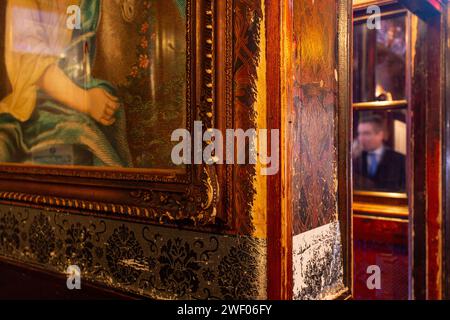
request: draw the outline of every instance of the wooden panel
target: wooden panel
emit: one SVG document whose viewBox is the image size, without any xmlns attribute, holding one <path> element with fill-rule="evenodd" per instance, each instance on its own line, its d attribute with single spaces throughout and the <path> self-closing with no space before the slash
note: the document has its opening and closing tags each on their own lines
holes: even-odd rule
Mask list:
<svg viewBox="0 0 450 320">
<path fill-rule="evenodd" d="M 287 109 L 282 111 L 286 113 L 287 164 L 292 176 L 287 180 L 288 196 L 286 208 L 288 213 L 293 215 L 292 220 L 293 285 L 294 299 L 332 299 L 344 293 L 348 295 L 351 284 L 351 269 L 350 260 L 351 244 L 348 240 L 352 223 L 349 219 L 351 203 L 351 187 L 349 183 L 350 155 L 349 148 L 351 124 L 350 85 L 349 62 L 350 58 L 351 16 L 351 3 L 347 1 L 322 0 L 312 2 L 292 1 L 292 31 L 288 27 L 286 36 L 293 45 L 285 44 L 283 49 L 290 52 L 291 56 L 286 61 L 291 67 L 292 91 L 287 93 Z M 286 87 L 290 90 L 288 79 Z"/>
<path fill-rule="evenodd" d="M 441 283 L 442 269 L 442 231 L 442 172 L 441 168 L 442 144 L 442 132 L 443 118 L 442 113 L 443 101 L 443 93 L 442 89 L 443 77 L 442 43 L 442 18 L 439 16 L 429 22 L 427 35 L 429 43 L 427 55 L 428 81 L 427 127 L 427 139 L 426 143 L 427 147 L 427 161 L 426 165 L 427 179 L 426 187 L 427 191 L 427 256 L 428 260 L 427 271 L 428 275 L 427 292 L 427 299 L 440 299 L 442 296 L 442 287 Z"/>
<path fill-rule="evenodd" d="M 408 170 L 413 170 L 412 180 L 410 180 L 412 192 L 410 199 L 411 206 L 412 206 L 410 230 L 411 237 L 409 249 L 410 249 L 410 270 L 411 276 L 414 280 L 411 284 L 412 297 L 419 299 L 425 299 L 426 293 L 426 235 L 423 230 L 426 224 L 425 207 L 425 170 L 424 166 L 426 159 L 425 153 L 423 149 L 425 145 L 425 127 L 426 111 L 424 107 L 426 104 L 426 96 L 423 90 L 426 86 L 426 66 L 424 60 L 426 56 L 426 37 L 425 24 L 419 20 L 417 26 L 413 23 L 413 33 L 417 34 L 417 43 L 413 43 L 413 52 L 415 56 L 413 63 L 414 67 L 412 77 L 412 86 L 411 107 L 413 114 L 411 126 L 412 138 L 414 141 L 414 149 L 411 149 L 412 153 Z M 422 148 L 421 152 L 415 151 Z M 417 28 L 417 32 L 414 29 Z"/>
<path fill-rule="evenodd" d="M 341 294 L 346 297 L 350 294 L 351 276 L 350 209 L 351 205 L 350 158 L 351 107 L 349 103 L 351 94 L 349 85 L 350 77 L 351 1 L 320 0 L 313 3 L 287 0 L 280 2 L 267 0 L 265 4 L 267 45 L 267 79 L 268 127 L 275 128 L 281 125 L 281 176 L 268 177 L 270 194 L 268 200 L 268 293 L 270 298 L 285 299 L 335 298 Z M 313 237 L 304 243 L 308 252 L 322 251 L 328 258 L 305 259 L 299 262 L 298 248 L 295 263 L 293 251 L 293 239 L 303 237 L 310 230 Z M 300 290 L 294 289 L 294 269 L 300 270 L 307 265 L 313 273 L 303 274 L 304 282 Z M 328 274 L 322 285 L 316 274 Z M 345 261 L 342 269 L 341 257 Z M 329 10 L 334 6 L 336 10 Z"/>
<path fill-rule="evenodd" d="M 292 277 L 287 276 L 288 269 L 289 253 L 291 246 L 286 245 L 286 240 L 283 236 L 286 229 L 289 230 L 290 222 L 290 218 L 287 226 L 283 224 L 283 219 L 281 203 L 282 196 L 281 189 L 282 185 L 281 176 L 281 171 L 278 174 L 268 177 L 267 181 L 270 192 L 267 199 L 268 217 L 268 268 L 269 272 L 268 277 L 268 295 L 269 299 L 283 299 L 288 300 L 292 298 Z M 270 110 L 271 116 L 268 117 L 267 123 L 268 129 L 277 129 L 281 128 L 281 101 L 282 97 L 281 86 L 281 40 L 280 38 L 282 23 L 281 17 L 282 11 L 281 5 L 287 5 L 281 1 L 265 0 L 267 47 L 267 70 L 266 79 L 268 91 L 267 96 L 267 105 Z"/>
<path fill-rule="evenodd" d="M 383 300 L 392 299 L 398 300 L 399 299 L 404 300 L 408 299 L 408 225 L 407 221 L 391 219 L 384 219 L 354 216 L 354 298 L 365 300 L 379 299 Z M 367 286 L 367 279 L 371 275 L 367 273 L 367 268 L 372 265 L 376 265 L 380 267 L 381 271 L 381 290 L 370 290 Z"/>
<path fill-rule="evenodd" d="M 293 32 L 294 42 L 294 104 L 292 119 L 293 125 L 292 129 L 293 135 L 292 156 L 294 157 L 292 187 L 296 196 L 292 199 L 294 210 L 293 226 L 294 236 L 332 222 L 335 217 L 337 200 L 336 189 L 337 158 L 336 145 L 336 99 L 337 85 L 336 81 L 337 59 L 336 53 L 337 43 L 337 2 L 333 0 L 312 2 L 294 2 L 294 28 Z"/>
<path fill-rule="evenodd" d="M 353 14 L 351 0 L 338 2 L 338 15 L 338 113 L 337 117 L 338 121 L 337 135 L 338 165 L 338 203 L 337 201 L 339 224 L 340 224 L 342 248 L 343 272 L 343 282 L 347 290 L 341 297 L 343 299 L 349 299 L 353 293 L 353 240 L 352 197 L 353 192 L 352 185 L 351 170 L 352 172 L 351 148 L 353 120 L 352 100 L 352 50 L 353 28 L 352 18 Z"/>
<path fill-rule="evenodd" d="M 411 105 L 413 117 L 412 122 L 412 152 L 413 156 L 409 165 L 413 173 L 411 203 L 412 207 L 411 218 L 411 240 L 410 244 L 411 256 L 410 264 L 413 286 L 413 297 L 417 299 L 440 299 L 442 292 L 442 193 L 442 129 L 443 119 L 442 115 L 443 99 L 443 51 L 442 24 L 440 15 L 431 15 L 425 20 L 413 17 L 413 35 L 417 35 L 417 41 L 413 43 L 414 69 L 412 83 Z"/>
<path fill-rule="evenodd" d="M 444 230 L 445 238 L 445 243 L 443 249 L 444 266 L 445 268 L 443 275 L 443 280 L 445 299 L 450 299 L 450 192 L 446 192 L 450 187 L 450 63 L 447 62 L 450 61 L 450 16 L 449 12 L 450 8 L 447 9 L 446 23 L 447 33 L 446 31 L 447 43 L 445 47 L 445 71 L 446 75 L 445 88 L 445 95 L 446 103 L 444 107 L 444 114 L 443 159 L 443 193 L 443 217 L 445 220 L 445 232 Z"/>
</svg>

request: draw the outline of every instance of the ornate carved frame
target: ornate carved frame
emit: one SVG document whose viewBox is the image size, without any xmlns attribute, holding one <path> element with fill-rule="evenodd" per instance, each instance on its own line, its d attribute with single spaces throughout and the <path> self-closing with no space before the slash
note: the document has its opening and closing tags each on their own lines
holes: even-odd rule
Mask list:
<svg viewBox="0 0 450 320">
<path fill-rule="evenodd" d="M 233 167 L 213 165 L 189 165 L 185 170 L 121 169 L 81 167 L 42 166 L 15 164 L 0 164 L 0 203 L 46 208 L 78 213 L 114 217 L 164 224 L 205 228 L 232 227 L 231 218 Z M 202 121 L 204 130 L 211 128 L 225 129 L 233 124 L 233 65 L 232 22 L 233 0 L 205 0 L 199 1 L 187 0 L 187 7 L 187 127 L 192 133 L 194 120 Z"/>
</svg>

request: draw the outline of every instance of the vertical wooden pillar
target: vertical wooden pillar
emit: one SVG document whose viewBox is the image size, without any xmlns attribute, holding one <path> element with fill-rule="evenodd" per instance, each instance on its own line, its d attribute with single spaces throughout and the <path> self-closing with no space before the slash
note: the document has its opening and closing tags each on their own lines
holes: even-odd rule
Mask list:
<svg viewBox="0 0 450 320">
<path fill-rule="evenodd" d="M 450 299 L 450 192 L 446 191 L 450 189 L 450 12 L 450 7 L 446 8 L 445 25 L 445 39 L 447 40 L 444 46 L 445 50 L 444 60 L 445 64 L 445 88 L 444 86 L 445 94 L 444 116 L 443 137 L 443 161 L 442 165 L 443 171 L 443 216 L 445 221 L 444 228 L 444 239 L 445 243 L 443 249 L 443 254 L 444 270 L 442 279 L 443 281 L 444 291 L 443 289 L 445 299 Z"/>
<path fill-rule="evenodd" d="M 268 176 L 267 184 L 269 192 L 267 201 L 268 225 L 268 298 L 278 300 L 292 300 L 292 242 L 291 235 L 292 225 L 291 221 L 292 217 L 282 205 L 283 194 L 288 191 L 286 187 L 286 179 L 289 179 L 289 169 L 286 165 L 284 153 L 286 138 L 282 125 L 283 100 L 286 88 L 282 84 L 282 76 L 286 71 L 286 63 L 282 56 L 282 44 L 289 41 L 283 35 L 290 24 L 286 24 L 286 7 L 289 8 L 291 0 L 266 0 L 265 5 L 267 42 L 266 46 L 267 72 L 267 108 L 268 112 L 267 121 L 268 129 L 280 129 L 280 171 L 276 175 Z"/>
<path fill-rule="evenodd" d="M 414 53 L 411 96 L 412 128 L 411 150 L 412 156 L 409 166 L 412 171 L 410 202 L 411 207 L 410 218 L 410 299 L 440 299 L 442 295 L 442 281 L 443 263 L 442 259 L 443 203 L 443 157 L 444 91 L 444 34 L 445 4 L 440 1 L 429 1 L 401 0 L 402 4 L 418 16 L 413 18 L 413 33 L 417 35 L 413 49 Z"/>
<path fill-rule="evenodd" d="M 265 0 L 266 34 L 267 90 L 268 129 L 280 129 L 280 171 L 278 175 L 268 177 L 268 189 L 270 193 L 267 200 L 268 230 L 268 298 L 273 299 L 302 299 L 325 295 L 348 297 L 351 292 L 352 273 L 351 248 L 351 156 L 350 152 L 351 136 L 351 78 L 350 67 L 352 24 L 351 0 L 318 0 L 308 3 L 296 0 Z M 324 263 L 309 258 L 300 259 L 302 265 L 294 265 L 293 246 L 294 238 L 304 236 L 307 250 L 320 250 L 331 254 L 330 262 Z M 312 274 L 302 276 L 300 288 L 294 293 L 294 269 L 299 276 L 301 267 L 324 275 L 332 272 L 325 281 L 331 285 L 326 288 L 312 278 Z M 342 269 L 343 275 L 338 272 L 343 259 L 344 264 Z M 331 292 L 321 292 L 329 288 Z"/>
<path fill-rule="evenodd" d="M 338 150 L 338 210 L 341 229 L 342 247 L 344 265 L 343 270 L 344 272 L 343 277 L 344 285 L 348 288 L 348 292 L 341 297 L 345 298 L 350 297 L 353 293 L 353 229 L 352 206 L 353 201 L 352 178 L 352 160 L 351 151 L 353 120 L 352 99 L 352 58 L 353 24 L 352 20 L 353 16 L 352 4 L 351 0 L 339 1 L 338 36 L 338 132 L 337 138 Z"/>
</svg>

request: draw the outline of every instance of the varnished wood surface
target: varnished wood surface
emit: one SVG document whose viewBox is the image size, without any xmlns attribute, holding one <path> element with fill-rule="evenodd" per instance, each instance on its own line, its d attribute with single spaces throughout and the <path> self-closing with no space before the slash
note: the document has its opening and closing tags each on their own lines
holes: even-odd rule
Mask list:
<svg viewBox="0 0 450 320">
<path fill-rule="evenodd" d="M 286 244 L 283 235 L 290 227 L 282 224 L 283 217 L 282 213 L 281 200 L 282 196 L 281 189 L 281 171 L 276 174 L 267 178 L 267 188 L 271 191 L 268 195 L 267 201 L 268 245 L 268 297 L 275 300 L 292 298 L 292 279 L 286 278 L 286 269 L 290 267 L 287 261 L 290 259 L 285 254 L 292 250 L 292 242 L 287 242 L 288 248 L 284 249 Z M 267 96 L 267 105 L 270 110 L 271 115 L 268 119 L 267 124 L 269 129 L 281 129 L 281 123 L 281 57 L 280 35 L 282 23 L 281 14 L 281 1 L 265 0 L 266 19 L 267 70 L 266 79 L 268 91 Z"/>
</svg>

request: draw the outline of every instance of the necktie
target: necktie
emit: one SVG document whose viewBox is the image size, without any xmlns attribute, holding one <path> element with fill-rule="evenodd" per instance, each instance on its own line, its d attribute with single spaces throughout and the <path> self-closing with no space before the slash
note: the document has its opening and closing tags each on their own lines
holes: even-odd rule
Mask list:
<svg viewBox="0 0 450 320">
<path fill-rule="evenodd" d="M 369 177 L 373 177 L 372 178 L 376 175 L 378 163 L 377 162 L 377 158 L 375 153 L 368 153 L 368 171 Z"/>
</svg>

